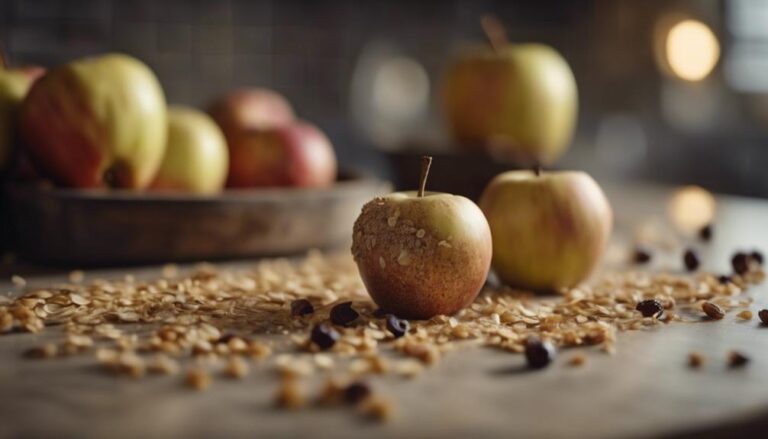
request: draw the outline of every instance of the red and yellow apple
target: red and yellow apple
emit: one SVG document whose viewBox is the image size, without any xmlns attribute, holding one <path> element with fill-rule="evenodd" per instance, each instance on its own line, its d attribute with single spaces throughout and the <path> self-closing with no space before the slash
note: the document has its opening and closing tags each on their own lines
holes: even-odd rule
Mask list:
<svg viewBox="0 0 768 439">
<path fill-rule="evenodd" d="M 612 229 L 612 209 L 600 186 L 587 174 L 582 172 L 555 172 L 509 171 L 496 176 L 485 189 L 480 200 L 480 206 L 489 222 L 493 238 L 493 268 L 500 279 L 509 286 L 544 291 L 574 286 L 587 278 L 597 265 L 607 244 Z"/>
<path fill-rule="evenodd" d="M 224 186 L 229 164 L 226 141 L 218 125 L 206 114 L 192 108 L 171 106 L 168 110 L 168 137 L 163 160 L 151 186 L 152 190 L 177 191 L 204 194 L 218 193 Z"/>
<path fill-rule="evenodd" d="M 4 171 L 8 166 L 15 146 L 18 140 L 17 136 L 18 114 L 22 102 L 34 82 L 46 72 L 42 67 L 30 67 L 6 68 L 3 64 L 0 68 L 0 172 Z"/>
<path fill-rule="evenodd" d="M 410 191 L 399 192 L 376 198 L 365 205 L 354 225 L 352 253 L 366 288 L 375 303 L 383 310 L 403 318 L 426 319 L 440 314 L 449 315 L 454 314 L 472 302 L 483 286 L 490 268 L 492 249 L 491 235 L 488 223 L 478 206 L 465 197 L 444 193 Z"/>
<path fill-rule="evenodd" d="M 443 107 L 449 129 L 457 142 L 468 147 L 484 148 L 494 154 L 504 156 L 525 164 L 550 164 L 564 152 L 571 139 L 577 116 L 577 89 L 573 74 L 564 58 L 554 48 L 541 44 L 503 44 L 498 47 L 471 47 L 460 53 L 445 75 L 443 83 Z"/>
<path fill-rule="evenodd" d="M 329 139 L 316 126 L 295 119 L 294 113 L 287 100 L 275 92 L 264 89 L 238 90 L 213 104 L 209 112 L 222 129 L 227 140 L 230 158 L 227 186 L 236 188 L 282 186 L 317 187 L 327 186 L 335 182 L 337 167 L 335 153 Z"/>
<path fill-rule="evenodd" d="M 259 88 L 237 90 L 218 100 L 211 105 L 209 113 L 219 125 L 230 143 L 237 143 L 239 135 L 244 135 L 243 131 L 268 129 L 289 124 L 295 120 L 294 112 L 288 101 L 281 95 L 271 90 Z"/>
<path fill-rule="evenodd" d="M 42 175 L 63 186 L 85 188 L 106 186 L 139 189 L 149 185 L 161 163 L 165 149 L 167 130 L 166 104 L 162 89 L 155 75 L 144 63 L 130 56 L 119 54 L 109 54 L 101 57 L 81 59 L 53 69 L 35 83 L 22 105 L 20 117 L 20 128 L 28 154 Z"/>
<path fill-rule="evenodd" d="M 336 157 L 330 141 L 317 127 L 304 122 L 294 122 L 289 125 L 271 129 L 250 131 L 247 136 L 241 137 L 236 145 L 229 144 L 230 164 L 227 186 L 238 188 L 284 186 L 307 187 L 324 187 L 332 184 L 336 177 Z"/>
</svg>

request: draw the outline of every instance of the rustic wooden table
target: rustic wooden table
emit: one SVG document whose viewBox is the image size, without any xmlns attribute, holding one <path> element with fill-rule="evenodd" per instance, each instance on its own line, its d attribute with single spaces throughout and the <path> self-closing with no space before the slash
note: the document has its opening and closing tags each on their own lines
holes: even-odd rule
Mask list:
<svg viewBox="0 0 768 439">
<path fill-rule="evenodd" d="M 619 334 L 615 356 L 587 350 L 588 364 L 578 369 L 565 367 L 562 355 L 551 368 L 537 372 L 526 372 L 523 357 L 478 347 L 448 355 L 433 369 L 412 381 L 381 377 L 373 383 L 397 401 L 397 415 L 391 423 L 380 425 L 365 423 L 348 411 L 315 409 L 283 413 L 272 408 L 275 378 L 261 365 L 243 382 L 216 381 L 209 391 L 197 394 L 179 385 L 179 377 L 151 377 L 138 381 L 94 373 L 92 358 L 75 357 L 54 361 L 31 361 L 20 358 L 21 351 L 51 335 L 14 334 L 0 337 L 0 437 L 39 436 L 78 437 L 212 437 L 238 436 L 395 437 L 469 437 L 513 436 L 517 437 L 732 436 L 768 428 L 768 329 L 758 328 L 757 321 L 737 322 L 733 312 L 722 321 L 698 324 L 674 324 L 654 329 Z M 700 246 L 705 268 L 726 273 L 730 256 L 736 248 L 768 249 L 768 201 L 720 196 L 715 236 L 710 244 Z M 640 221 L 663 218 L 668 189 L 622 187 L 608 191 L 616 212 L 618 241 Z M 730 371 L 724 362 L 727 350 L 740 349 L 753 357 L 748 367 Z M 694 350 L 707 354 L 708 362 L 703 369 L 694 371 L 686 367 L 687 353 Z M 764 284 L 753 289 L 753 312 L 768 303 Z M 53 280 L 46 275 L 28 279 L 33 286 Z M 99 276 L 122 275 L 132 269 L 100 272 Z M 0 291 L 18 293 L 9 282 L 2 282 Z M 140 269 L 141 276 L 158 274 L 157 269 Z M 676 269 L 675 260 L 666 268 Z"/>
</svg>

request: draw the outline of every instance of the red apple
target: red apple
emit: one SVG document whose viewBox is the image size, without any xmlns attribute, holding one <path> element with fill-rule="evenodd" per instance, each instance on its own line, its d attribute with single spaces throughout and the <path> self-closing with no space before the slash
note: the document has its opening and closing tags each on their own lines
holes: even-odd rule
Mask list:
<svg viewBox="0 0 768 439">
<path fill-rule="evenodd" d="M 166 105 L 162 89 L 155 75 L 144 63 L 130 56 L 119 54 L 109 54 L 100 57 L 78 60 L 51 70 L 34 84 L 21 107 L 20 126 L 26 150 L 41 174 L 64 186 L 89 188 L 106 186 L 132 188 L 143 188 L 148 185 L 158 169 L 164 154 L 167 130 Z"/>
<path fill-rule="evenodd" d="M 238 143 L 229 145 L 230 157 L 230 166 L 227 187 L 258 187 L 281 186 L 316 187 L 328 186 L 334 182 L 336 177 L 336 157 L 330 141 L 318 128 L 308 123 L 299 121 L 284 126 L 271 129 L 250 131 L 247 135 L 239 138 Z"/>
<path fill-rule="evenodd" d="M 245 135 L 247 131 L 268 129 L 288 124 L 295 119 L 294 111 L 288 101 L 281 95 L 271 90 L 257 88 L 255 89 L 242 89 L 233 92 L 212 104 L 209 110 L 210 114 L 223 130 L 229 143 L 237 143 L 241 135 Z"/>
<path fill-rule="evenodd" d="M 419 191 L 399 192 L 376 198 L 365 205 L 354 225 L 352 253 L 367 290 L 374 301 L 383 310 L 403 318 L 427 319 L 439 314 L 448 315 L 456 313 L 474 300 L 483 286 L 489 271 L 492 255 L 492 240 L 488 222 L 478 206 L 465 197 L 445 193 L 423 192 L 430 158 L 426 158 Z"/>
<path fill-rule="evenodd" d="M 0 67 L 0 171 L 4 171 L 12 158 L 14 147 L 18 142 L 17 133 L 18 115 L 21 104 L 34 82 L 45 73 L 45 68 L 33 66 L 12 68 L 5 68 L 4 61 Z"/>
</svg>

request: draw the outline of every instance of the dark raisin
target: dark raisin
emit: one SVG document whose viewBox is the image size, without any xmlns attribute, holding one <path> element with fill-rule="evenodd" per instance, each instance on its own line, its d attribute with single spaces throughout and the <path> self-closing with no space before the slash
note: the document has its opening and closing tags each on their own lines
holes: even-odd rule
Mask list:
<svg viewBox="0 0 768 439">
<path fill-rule="evenodd" d="M 553 360 L 556 354 L 556 350 L 552 344 L 546 341 L 542 341 L 534 337 L 530 337 L 526 343 L 525 350 L 525 355 L 527 362 L 529 368 L 536 369 L 546 368 Z"/>
<path fill-rule="evenodd" d="M 738 252 L 732 257 L 731 262 L 734 272 L 740 275 L 746 274 L 749 270 L 749 266 L 750 258 L 746 253 Z"/>
<path fill-rule="evenodd" d="M 762 309 L 758 312 L 758 316 L 761 321 L 763 325 L 768 325 L 768 309 Z"/>
<path fill-rule="evenodd" d="M 758 263 L 758 264 L 762 266 L 764 262 L 764 258 L 762 253 L 757 250 L 753 250 L 750 255 L 751 259 Z"/>
<path fill-rule="evenodd" d="M 750 360 L 750 358 L 744 354 L 737 351 L 731 351 L 728 355 L 728 366 L 732 368 L 737 368 L 745 366 Z"/>
<path fill-rule="evenodd" d="M 720 284 L 727 284 L 731 282 L 732 282 L 732 280 L 730 276 L 726 275 L 721 275 L 717 277 Z"/>
<path fill-rule="evenodd" d="M 645 264 L 650 262 L 652 258 L 650 251 L 642 247 L 638 247 L 634 249 L 632 257 L 633 262 L 636 264 Z"/>
<path fill-rule="evenodd" d="M 688 271 L 694 271 L 698 269 L 700 262 L 698 257 L 694 250 L 690 249 L 687 249 L 684 254 L 683 259 L 685 266 Z"/>
<path fill-rule="evenodd" d="M 397 338 L 404 336 L 408 331 L 410 326 L 408 320 L 400 319 L 393 315 L 388 315 L 386 318 L 386 328 Z"/>
<path fill-rule="evenodd" d="M 344 390 L 344 400 L 350 404 L 354 404 L 358 403 L 362 401 L 369 396 L 372 392 L 370 386 L 366 383 L 362 381 L 357 381 L 348 385 Z"/>
<path fill-rule="evenodd" d="M 377 308 L 372 314 L 374 318 L 381 318 L 386 317 L 387 313 L 388 314 L 385 310 L 381 308 Z"/>
<path fill-rule="evenodd" d="M 333 327 L 324 323 L 320 323 L 313 328 L 311 334 L 311 341 L 321 349 L 324 350 L 330 349 L 339 339 L 340 335 Z"/>
<path fill-rule="evenodd" d="M 307 315 L 314 313 L 314 307 L 310 301 L 306 299 L 298 299 L 291 302 L 291 315 L 295 317 L 299 317 Z"/>
<path fill-rule="evenodd" d="M 703 311 L 710 319 L 717 320 L 723 319 L 725 317 L 725 313 L 722 308 L 715 304 L 711 302 L 705 302 L 702 306 Z"/>
<path fill-rule="evenodd" d="M 648 317 L 659 316 L 663 311 L 663 307 L 661 303 L 657 300 L 653 299 L 647 299 L 649 300 L 644 300 L 638 303 L 635 310 L 642 312 L 643 317 Z"/>
<path fill-rule="evenodd" d="M 346 326 L 351 323 L 359 317 L 359 313 L 352 308 L 352 301 L 348 302 L 344 302 L 336 305 L 331 309 L 330 318 L 331 322 L 337 325 Z"/>
<path fill-rule="evenodd" d="M 703 241 L 707 242 L 711 240 L 713 235 L 713 227 L 710 223 L 701 228 L 698 233 L 700 239 Z"/>
</svg>

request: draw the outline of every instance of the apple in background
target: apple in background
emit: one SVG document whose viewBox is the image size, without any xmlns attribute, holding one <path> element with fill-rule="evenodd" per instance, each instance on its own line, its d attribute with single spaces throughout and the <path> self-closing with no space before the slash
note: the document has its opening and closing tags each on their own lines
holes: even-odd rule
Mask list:
<svg viewBox="0 0 768 439">
<path fill-rule="evenodd" d="M 208 112 L 219 125 L 230 143 L 237 143 L 240 135 L 245 135 L 244 131 L 269 129 L 279 126 L 283 126 L 295 120 L 294 112 L 288 101 L 282 95 L 267 89 L 256 88 L 252 89 L 241 89 L 233 92 L 212 104 Z"/>
<path fill-rule="evenodd" d="M 230 165 L 227 186 L 235 188 L 284 186 L 309 187 L 323 187 L 331 185 L 335 181 L 337 168 L 334 150 L 328 138 L 316 127 L 304 122 L 295 122 L 287 126 L 260 131 L 251 131 L 234 145 L 230 144 Z"/>
<path fill-rule="evenodd" d="M 482 211 L 470 199 L 445 193 L 423 192 L 428 166 L 427 161 L 422 172 L 421 191 L 399 192 L 376 198 L 365 205 L 355 223 L 353 233 L 352 253 L 367 290 L 374 301 L 382 310 L 402 318 L 427 319 L 439 314 L 448 315 L 456 313 L 474 300 L 484 285 L 490 266 L 492 251 L 491 232 Z"/>
<path fill-rule="evenodd" d="M 571 139 L 577 116 L 577 90 L 573 73 L 564 59 L 554 48 L 541 44 L 500 44 L 499 47 L 476 47 L 463 51 L 445 73 L 442 92 L 443 109 L 449 129 L 457 142 L 465 146 L 484 148 L 492 154 L 511 159 L 521 164 L 542 165 L 550 164 L 564 152 Z"/>
<path fill-rule="evenodd" d="M 226 141 L 219 127 L 207 114 L 191 108 L 170 106 L 168 110 L 168 136 L 163 161 L 150 188 L 156 190 L 191 192 L 201 194 L 210 194 L 218 192 L 224 187 L 229 164 Z"/>
<path fill-rule="evenodd" d="M 18 141 L 17 134 L 18 114 L 21 103 L 34 82 L 45 73 L 45 69 L 35 66 L 14 68 L 6 68 L 4 60 L 0 56 L 0 103 L 0 172 L 5 171 L 8 167 L 14 148 Z"/>
<path fill-rule="evenodd" d="M 155 75 L 144 63 L 130 56 L 119 54 L 110 54 L 99 57 L 82 59 L 55 68 L 35 83 L 22 105 L 20 117 L 20 127 L 26 150 L 43 177 L 48 177 L 58 184 L 69 187 L 90 188 L 105 186 L 138 189 L 146 187 L 152 180 L 162 160 L 165 148 L 167 131 L 166 104 L 163 92 Z"/>
<path fill-rule="evenodd" d="M 227 187 L 239 188 L 280 186 L 321 187 L 330 185 L 335 181 L 337 168 L 335 153 L 329 140 L 317 127 L 296 119 L 288 101 L 277 93 L 265 89 L 238 90 L 213 104 L 209 112 L 222 129 L 227 140 L 230 157 L 230 166 L 227 181 Z"/>
<path fill-rule="evenodd" d="M 514 287 L 544 291 L 574 286 L 587 278 L 599 262 L 610 236 L 612 225 L 612 211 L 608 201 L 600 187 L 588 174 L 581 172 L 544 172 L 539 174 L 531 171 L 509 171 L 496 176 L 485 189 L 480 201 L 480 205 L 489 222 L 493 238 L 493 268 L 503 282 Z"/>
</svg>

